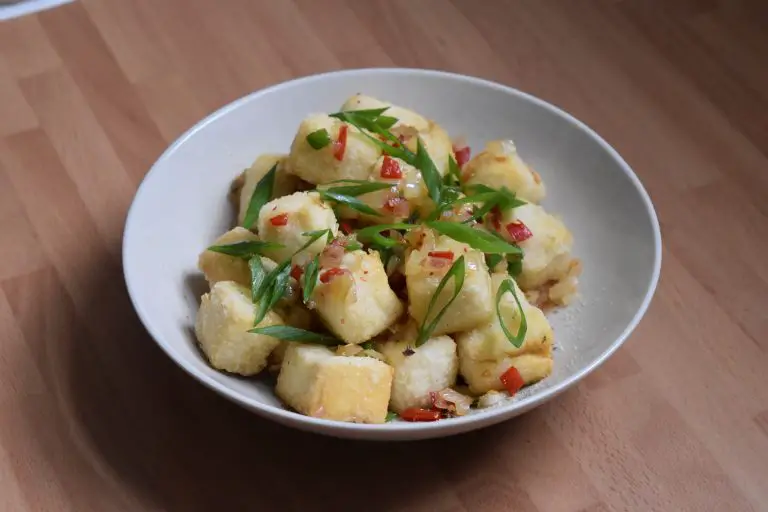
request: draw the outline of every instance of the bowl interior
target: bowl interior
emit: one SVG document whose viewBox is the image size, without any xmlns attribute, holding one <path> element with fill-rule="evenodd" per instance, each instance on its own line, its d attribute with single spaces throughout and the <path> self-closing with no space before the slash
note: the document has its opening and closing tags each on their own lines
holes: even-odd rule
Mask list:
<svg viewBox="0 0 768 512">
<path fill-rule="evenodd" d="M 449 433 L 492 423 L 530 408 L 581 378 L 620 345 L 642 315 L 655 288 L 660 262 L 660 242 L 657 220 L 645 191 L 621 158 L 588 128 L 568 115 L 535 98 L 486 81 L 438 72 L 407 70 L 359 70 L 315 76 L 282 84 L 250 95 L 214 113 L 179 139 L 157 162 L 140 187 L 130 211 L 124 239 L 124 269 L 129 291 L 140 317 L 161 347 L 188 372 L 229 398 L 282 422 L 327 433 L 377 438 L 423 436 L 426 429 Z M 464 135 L 476 153 L 489 140 L 507 138 L 515 140 L 521 154 L 544 178 L 548 194 L 542 205 L 563 218 L 575 238 L 574 253 L 584 262 L 578 302 L 551 316 L 556 339 L 554 375 L 521 394 L 504 407 L 478 413 L 473 417 L 430 424 L 351 425 L 308 418 L 284 410 L 267 384 L 255 379 L 240 379 L 211 370 L 197 349 L 192 329 L 201 291 L 200 275 L 196 268 L 198 254 L 229 226 L 233 216 L 226 196 L 231 180 L 262 152 L 287 152 L 299 122 L 310 113 L 336 111 L 346 98 L 359 91 L 411 108 L 439 122 L 453 136 Z M 417 429 L 421 434 L 406 433 Z"/>
</svg>

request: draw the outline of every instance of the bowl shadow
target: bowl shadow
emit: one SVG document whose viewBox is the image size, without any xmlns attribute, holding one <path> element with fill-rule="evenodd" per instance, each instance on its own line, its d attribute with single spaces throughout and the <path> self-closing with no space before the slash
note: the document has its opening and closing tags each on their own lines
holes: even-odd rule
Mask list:
<svg viewBox="0 0 768 512">
<path fill-rule="evenodd" d="M 48 339 L 31 341 L 46 345 L 48 366 L 45 372 L 67 423 L 66 434 L 73 437 L 78 455 L 93 465 L 92 480 L 83 485 L 103 486 L 104 475 L 142 508 L 194 511 L 222 509 L 241 510 L 396 510 L 407 506 L 425 510 L 462 510 L 465 490 L 487 471 L 486 460 L 499 456 L 497 447 L 530 441 L 531 433 L 542 420 L 540 409 L 503 424 L 452 437 L 427 441 L 384 443 L 342 440 L 288 429 L 257 416 L 216 395 L 183 372 L 157 346 L 144 329 L 134 311 L 123 283 L 121 268 L 105 256 L 80 285 L 85 294 L 75 305 L 61 289 L 62 315 L 69 316 L 58 333 L 55 347 Z M 50 426 L 29 420 L 33 438 L 43 439 Z M 89 310 L 88 319 L 76 313 Z"/>
</svg>

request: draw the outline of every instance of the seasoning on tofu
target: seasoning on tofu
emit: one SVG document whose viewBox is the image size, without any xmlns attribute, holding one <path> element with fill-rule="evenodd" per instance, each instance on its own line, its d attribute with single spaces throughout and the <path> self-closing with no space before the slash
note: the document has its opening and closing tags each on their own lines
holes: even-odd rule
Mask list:
<svg viewBox="0 0 768 512">
<path fill-rule="evenodd" d="M 544 181 L 520 156 L 512 140 L 491 141 L 473 159 L 467 142 L 453 142 L 439 124 L 409 109 L 358 93 L 346 101 L 339 112 L 311 114 L 301 122 L 287 154 L 264 154 L 233 180 L 237 225 L 213 241 L 199 256 L 198 265 L 212 289 L 202 297 L 195 324 L 198 344 L 214 369 L 251 376 L 266 370 L 278 376 L 275 392 L 285 405 L 300 414 L 337 421 L 368 423 L 441 421 L 502 403 L 521 389 L 551 375 L 554 333 L 541 307 L 565 306 L 576 293 L 581 265 L 571 254 L 573 238 L 563 221 L 538 204 L 545 195 Z"/>
</svg>

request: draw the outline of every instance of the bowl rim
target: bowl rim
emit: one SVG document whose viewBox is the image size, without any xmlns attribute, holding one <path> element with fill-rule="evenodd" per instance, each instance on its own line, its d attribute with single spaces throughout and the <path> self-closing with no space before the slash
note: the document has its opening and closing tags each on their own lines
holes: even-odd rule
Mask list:
<svg viewBox="0 0 768 512">
<path fill-rule="evenodd" d="M 221 107 L 199 121 L 176 139 L 158 158 L 139 184 L 127 213 L 122 243 L 123 274 L 130 299 L 143 325 L 155 342 L 184 371 L 206 386 L 224 397 L 265 417 L 276 417 L 281 423 L 304 427 L 323 433 L 344 431 L 350 434 L 369 435 L 429 431 L 434 437 L 466 431 L 468 425 L 478 422 L 488 425 L 513 416 L 515 410 L 527 411 L 547 401 L 573 386 L 600 366 L 621 347 L 643 318 L 653 298 L 659 281 L 662 255 L 661 231 L 657 215 L 650 197 L 639 178 L 617 151 L 589 126 L 558 106 L 515 88 L 475 76 L 431 69 L 396 67 L 360 68 L 333 71 L 303 76 L 280 82 L 252 92 Z M 443 421 L 425 423 L 397 422 L 378 424 L 351 423 L 306 416 L 290 410 L 259 402 L 241 394 L 189 364 L 163 338 L 153 324 L 150 313 L 135 299 L 136 280 L 129 274 L 127 262 L 131 252 L 130 240 L 134 239 L 134 211 L 142 193 L 149 188 L 154 173 L 176 150 L 196 133 L 211 123 L 250 102 L 279 89 L 310 84 L 332 76 L 339 77 L 371 74 L 406 75 L 461 81 L 501 91 L 538 105 L 586 132 L 615 160 L 637 190 L 650 220 L 653 233 L 654 255 L 653 271 L 640 306 L 627 326 L 605 351 L 579 371 L 565 378 L 562 382 L 520 399 L 508 402 L 499 407 L 485 409 L 470 415 Z"/>
</svg>

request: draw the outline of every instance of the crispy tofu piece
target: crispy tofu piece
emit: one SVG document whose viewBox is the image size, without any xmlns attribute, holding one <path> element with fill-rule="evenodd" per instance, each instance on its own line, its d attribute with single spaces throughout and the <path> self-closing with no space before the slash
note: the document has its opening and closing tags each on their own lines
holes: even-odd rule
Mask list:
<svg viewBox="0 0 768 512">
<path fill-rule="evenodd" d="M 384 114 L 398 119 L 398 121 L 394 126 L 408 125 L 419 131 L 427 131 L 429 127 L 429 121 L 424 117 L 409 109 L 397 106 L 392 104 L 370 96 L 360 94 L 356 94 L 345 101 L 341 108 L 342 111 L 355 110 L 362 110 L 377 109 L 387 107 L 389 108 Z"/>
<path fill-rule="evenodd" d="M 204 250 L 198 258 L 198 267 L 204 274 L 206 279 L 211 286 L 220 281 L 233 281 L 243 285 L 250 286 L 250 272 L 247 260 L 212 251 Z M 235 227 L 215 240 L 211 245 L 228 245 L 246 241 L 256 241 L 259 237 L 242 227 Z"/>
<path fill-rule="evenodd" d="M 324 203 L 316 192 L 297 192 L 293 194 L 275 199 L 267 203 L 261 208 L 258 221 L 258 230 L 259 236 L 262 240 L 282 244 L 282 248 L 270 249 L 264 251 L 266 255 L 277 262 L 281 262 L 289 258 L 310 239 L 301 233 L 330 229 L 334 236 L 338 233 L 338 223 L 331 207 Z M 296 257 L 307 259 L 319 254 L 326 245 L 326 238 L 322 237 Z M 285 224 L 280 221 L 286 215 Z"/>
<path fill-rule="evenodd" d="M 445 130 L 435 122 L 409 109 L 369 96 L 357 94 L 348 99 L 342 106 L 342 110 L 363 110 L 389 107 L 384 115 L 395 117 L 399 120 L 391 129 L 392 133 L 406 135 L 406 145 L 411 151 L 416 152 L 416 137 L 407 137 L 409 131 L 403 128 L 409 127 L 416 131 L 423 141 L 426 149 L 440 173 L 444 176 L 448 169 L 448 157 L 453 154 L 452 143 L 449 136 Z"/>
<path fill-rule="evenodd" d="M 289 156 L 286 162 L 287 170 L 291 173 L 306 181 L 317 185 L 343 179 L 366 180 L 371 168 L 381 154 L 380 149 L 362 133 L 356 128 L 339 120 L 323 114 L 311 116 L 303 120 L 292 143 Z M 337 160 L 334 156 L 334 144 L 332 143 L 320 149 L 315 149 L 306 141 L 308 134 L 324 128 L 329 134 L 332 141 L 338 140 L 340 130 L 345 123 L 348 131 L 346 145 L 342 160 Z"/>
<path fill-rule="evenodd" d="M 516 193 L 518 197 L 528 202 L 537 203 L 543 199 L 546 193 L 545 186 L 540 176 L 527 165 L 520 157 L 513 141 L 509 140 L 489 142 L 484 150 L 478 154 L 467 163 L 463 170 L 466 185 L 483 184 L 496 189 L 505 187 Z"/>
<path fill-rule="evenodd" d="M 285 403 L 300 413 L 314 417 L 347 422 L 368 423 L 385 423 L 392 382 L 393 369 L 385 363 L 369 357 L 348 357 L 335 355 L 330 349 L 320 346 L 291 343 L 286 350 L 282 368 L 277 380 L 276 393 Z"/>
<path fill-rule="evenodd" d="M 265 154 L 258 157 L 250 167 L 242 173 L 243 184 L 241 189 L 240 187 L 238 206 L 238 224 L 242 225 L 246 214 L 251 197 L 258 183 L 269 171 L 277 163 L 272 199 L 295 193 L 299 182 L 299 178 L 286 172 L 285 167 L 285 162 L 288 155 L 280 154 Z M 256 229 L 256 223 L 249 227 L 249 229 Z"/>
<path fill-rule="evenodd" d="M 409 300 L 409 314 L 420 325 L 424 320 L 432 297 L 449 267 L 437 269 L 431 267 L 429 251 L 451 251 L 454 256 L 454 261 L 463 255 L 465 259 L 465 274 L 464 285 L 457 298 L 448 309 L 433 332 L 434 336 L 468 330 L 483 324 L 490 320 L 493 310 L 490 276 L 482 253 L 471 248 L 467 245 L 445 236 L 436 236 L 429 231 L 420 248 L 412 250 L 406 257 L 405 274 Z M 451 280 L 441 293 L 433 310 L 430 320 L 445 306 L 453 294 L 455 281 Z"/>
<path fill-rule="evenodd" d="M 517 277 L 517 282 L 524 291 L 535 290 L 541 286 L 558 282 L 574 274 L 573 270 L 577 262 L 571 255 L 573 240 L 572 234 L 560 219 L 546 212 L 543 207 L 533 204 L 527 204 L 504 212 L 502 219 L 503 226 L 516 221 L 522 221 L 533 234 L 530 238 L 518 244 L 523 251 L 522 273 Z M 505 238 L 510 239 L 509 234 L 502 228 L 501 233 Z"/>
<path fill-rule="evenodd" d="M 312 298 L 316 305 L 316 312 L 332 332 L 349 344 L 358 344 L 366 341 L 380 333 L 396 322 L 403 312 L 403 305 L 390 287 L 379 254 L 375 251 L 370 253 L 360 250 L 345 253 L 339 268 L 348 271 L 347 275 L 338 276 L 331 279 L 326 283 L 322 283 L 325 270 L 321 271 Z"/>
<path fill-rule="evenodd" d="M 266 366 L 268 356 L 280 341 L 272 337 L 248 332 L 253 327 L 254 315 L 254 306 L 250 298 L 250 293 L 247 288 L 231 281 L 220 281 L 213 284 L 210 293 L 204 294 L 196 319 L 195 330 L 199 345 L 214 368 L 242 375 L 256 375 Z M 269 312 L 259 325 L 261 327 L 284 324 L 277 313 Z"/>
<path fill-rule="evenodd" d="M 492 390 L 503 390 L 504 388 L 498 377 L 511 366 L 515 366 L 520 372 L 527 384 L 540 380 L 549 375 L 552 369 L 552 345 L 554 336 L 550 325 L 543 312 L 528 302 L 520 289 L 515 285 L 516 293 L 521 303 L 527 322 L 527 331 L 525 339 L 520 348 L 515 347 L 506 337 L 499 323 L 498 316 L 494 314 L 490 321 L 474 329 L 456 335 L 461 373 L 469 385 L 472 393 L 480 394 Z M 518 331 L 521 318 L 518 307 L 512 294 L 506 293 L 500 303 L 500 310 L 507 327 L 513 335 Z M 494 274 L 492 278 L 494 299 L 499 288 L 506 279 L 511 279 L 505 274 Z"/>
<path fill-rule="evenodd" d="M 417 348 L 413 345 L 417 335 L 414 328 L 412 335 L 398 341 L 390 341 L 376 345 L 394 370 L 390 408 L 399 413 L 410 407 L 428 408 L 431 404 L 430 399 L 430 392 L 437 392 L 455 384 L 458 367 L 458 361 L 456 343 L 448 336 L 433 337 Z"/>
</svg>

